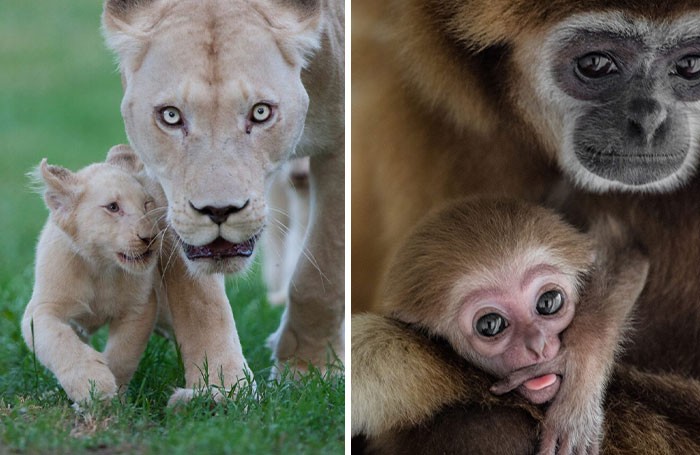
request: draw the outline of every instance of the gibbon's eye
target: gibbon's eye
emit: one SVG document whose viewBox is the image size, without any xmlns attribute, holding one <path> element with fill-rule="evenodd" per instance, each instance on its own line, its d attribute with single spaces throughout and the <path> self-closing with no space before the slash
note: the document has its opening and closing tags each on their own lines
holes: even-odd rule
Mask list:
<svg viewBox="0 0 700 455">
<path fill-rule="evenodd" d="M 117 202 L 113 202 L 104 206 L 107 211 L 114 213 L 119 212 L 120 208 Z"/>
<path fill-rule="evenodd" d="M 541 315 L 551 315 L 556 313 L 562 308 L 564 301 L 563 295 L 560 291 L 556 290 L 552 290 L 542 294 L 538 299 L 536 305 L 536 311 Z"/>
<path fill-rule="evenodd" d="M 700 79 L 700 55 L 687 55 L 676 61 L 675 66 L 675 74 L 685 79 L 689 80 L 693 80 Z"/>
<path fill-rule="evenodd" d="M 585 55 L 577 60 L 577 68 L 579 73 L 585 77 L 593 79 L 607 76 L 611 74 L 617 73 L 618 69 L 613 60 L 609 57 L 600 53 L 590 53 Z"/>
<path fill-rule="evenodd" d="M 489 313 L 478 319 L 475 325 L 475 329 L 481 336 L 488 337 L 493 337 L 504 331 L 508 324 L 504 317 L 496 313 Z"/>
<path fill-rule="evenodd" d="M 178 126 L 182 125 L 182 117 L 180 112 L 177 108 L 170 106 L 162 108 L 159 112 L 160 118 L 166 125 L 173 126 Z"/>
<path fill-rule="evenodd" d="M 257 103 L 253 108 L 251 114 L 251 119 L 253 122 L 260 123 L 267 121 L 271 117 L 272 109 L 270 105 L 265 103 Z"/>
</svg>

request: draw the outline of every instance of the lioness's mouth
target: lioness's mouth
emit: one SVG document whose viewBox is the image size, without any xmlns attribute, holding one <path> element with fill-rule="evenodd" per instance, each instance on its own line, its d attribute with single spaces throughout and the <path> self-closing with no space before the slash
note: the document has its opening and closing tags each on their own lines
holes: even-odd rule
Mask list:
<svg viewBox="0 0 700 455">
<path fill-rule="evenodd" d="M 200 246 L 194 246 L 183 243 L 183 248 L 188 259 L 192 260 L 203 259 L 223 259 L 237 257 L 250 257 L 253 253 L 255 245 L 259 235 L 256 235 L 251 238 L 241 243 L 233 243 L 219 237 L 212 242 L 208 244 Z"/>
</svg>

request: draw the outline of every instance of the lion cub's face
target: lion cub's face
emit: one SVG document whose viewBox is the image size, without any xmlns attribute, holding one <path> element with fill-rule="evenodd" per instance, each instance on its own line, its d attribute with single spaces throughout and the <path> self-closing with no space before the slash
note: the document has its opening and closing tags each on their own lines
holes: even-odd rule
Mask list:
<svg viewBox="0 0 700 455">
<path fill-rule="evenodd" d="M 130 141 L 150 172 L 162 186 L 168 201 L 168 221 L 182 242 L 184 253 L 192 270 L 199 272 L 237 272 L 250 262 L 258 238 L 265 224 L 266 208 L 265 194 L 273 174 L 292 153 L 302 134 L 309 99 L 300 79 L 305 53 L 319 43 L 314 19 L 303 20 L 283 2 L 259 1 L 184 0 L 179 2 L 143 2 L 127 8 L 107 2 L 104 23 L 109 43 L 119 54 L 125 90 L 121 109 Z"/>
<path fill-rule="evenodd" d="M 114 264 L 129 272 L 140 273 L 152 270 L 156 262 L 157 219 L 154 215 L 154 203 L 134 174 L 118 165 L 106 163 L 93 164 L 76 173 L 60 167 L 48 165 L 44 159 L 39 167 L 40 175 L 46 186 L 44 197 L 51 214 L 51 218 L 71 239 L 76 252 L 93 264 L 103 267 L 108 267 Z"/>
</svg>

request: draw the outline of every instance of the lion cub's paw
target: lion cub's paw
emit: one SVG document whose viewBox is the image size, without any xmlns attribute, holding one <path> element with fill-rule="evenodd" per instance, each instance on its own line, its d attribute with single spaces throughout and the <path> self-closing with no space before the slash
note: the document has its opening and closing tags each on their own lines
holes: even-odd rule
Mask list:
<svg viewBox="0 0 700 455">
<path fill-rule="evenodd" d="M 110 399 L 116 395 L 118 391 L 116 380 L 114 376 L 107 366 L 100 353 L 97 357 L 82 362 L 76 363 L 70 371 L 61 375 L 59 379 L 62 386 L 71 400 L 78 403 L 88 401 L 93 398 L 101 400 Z"/>
</svg>

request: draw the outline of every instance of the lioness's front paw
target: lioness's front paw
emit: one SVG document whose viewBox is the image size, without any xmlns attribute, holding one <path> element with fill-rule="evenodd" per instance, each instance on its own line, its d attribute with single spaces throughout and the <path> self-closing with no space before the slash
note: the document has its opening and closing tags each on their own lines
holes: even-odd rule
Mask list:
<svg viewBox="0 0 700 455">
<path fill-rule="evenodd" d="M 90 359 L 73 364 L 69 370 L 57 375 L 61 385 L 70 399 L 75 402 L 81 402 L 88 401 L 93 398 L 103 400 L 113 398 L 117 393 L 118 389 L 115 377 L 109 369 L 102 354 L 95 352 Z"/>
<path fill-rule="evenodd" d="M 168 400 L 168 407 L 176 407 L 188 403 L 196 396 L 200 396 L 207 393 L 210 394 L 214 401 L 218 402 L 224 399 L 228 394 L 223 392 L 217 388 L 202 388 L 198 389 L 190 388 L 176 388 L 174 392 Z"/>
<path fill-rule="evenodd" d="M 228 389 L 214 386 L 198 388 L 176 388 L 168 401 L 168 407 L 176 407 L 187 403 L 198 396 L 209 395 L 215 402 L 219 402 L 227 398 L 236 398 L 241 392 L 241 387 L 250 387 L 249 392 L 255 395 L 256 391 L 255 381 L 248 384 L 247 380 L 240 380 L 236 385 Z"/>
</svg>

